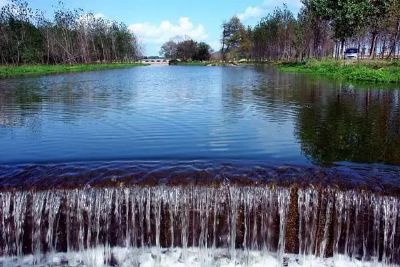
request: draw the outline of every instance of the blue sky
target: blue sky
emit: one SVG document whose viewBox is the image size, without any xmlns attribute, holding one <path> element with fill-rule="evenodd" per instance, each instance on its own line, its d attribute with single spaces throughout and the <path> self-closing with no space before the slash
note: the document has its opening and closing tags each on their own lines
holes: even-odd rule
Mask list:
<svg viewBox="0 0 400 267">
<path fill-rule="evenodd" d="M 158 55 L 159 50 L 162 43 L 177 36 L 187 36 L 199 41 L 204 41 L 208 43 L 215 49 L 220 49 L 220 41 L 221 25 L 223 21 L 228 19 L 234 15 L 239 15 L 245 25 L 253 25 L 262 17 L 273 10 L 277 6 L 281 6 L 285 2 L 289 9 L 297 13 L 301 5 L 300 0 L 196 0 L 111 0 L 64 0 L 66 6 L 73 8 L 82 8 L 86 11 L 95 13 L 106 18 L 123 22 L 128 25 L 132 31 L 134 31 L 139 38 L 144 48 L 144 55 Z M 28 0 L 31 6 L 45 11 L 47 16 L 52 16 L 54 8 L 57 4 L 58 0 Z M 0 0 L 0 5 L 5 2 L 9 0 Z"/>
</svg>

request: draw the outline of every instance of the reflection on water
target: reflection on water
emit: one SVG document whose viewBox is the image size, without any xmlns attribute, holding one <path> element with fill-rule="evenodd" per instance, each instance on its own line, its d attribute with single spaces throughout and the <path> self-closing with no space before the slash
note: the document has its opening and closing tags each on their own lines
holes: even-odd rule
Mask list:
<svg viewBox="0 0 400 267">
<path fill-rule="evenodd" d="M 6 80 L 0 81 L 0 163 L 27 162 L 43 162 L 96 160 L 195 159 L 254 159 L 280 163 L 319 164 L 329 164 L 341 161 L 365 163 L 379 163 L 400 164 L 400 90 L 379 85 L 353 85 L 301 75 L 280 73 L 268 67 L 211 68 L 201 67 L 145 67 L 140 68 Z"/>
<path fill-rule="evenodd" d="M 303 106 L 298 112 L 296 134 L 301 142 L 303 152 L 314 161 L 321 163 L 328 163 L 336 161 L 375 162 L 383 162 L 393 164 L 399 164 L 400 160 L 400 107 L 399 102 L 400 96 L 398 90 L 364 90 L 350 86 L 341 86 L 333 93 L 328 96 L 321 96 L 327 100 L 308 106 Z"/>
</svg>

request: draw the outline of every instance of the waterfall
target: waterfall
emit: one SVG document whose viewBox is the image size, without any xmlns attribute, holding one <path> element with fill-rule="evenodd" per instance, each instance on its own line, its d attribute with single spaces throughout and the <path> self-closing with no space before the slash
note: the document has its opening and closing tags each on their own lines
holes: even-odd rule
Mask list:
<svg viewBox="0 0 400 267">
<path fill-rule="evenodd" d="M 224 251 L 227 258 L 234 259 L 241 253 L 248 255 L 254 252 L 273 255 L 282 263 L 289 254 L 300 260 L 310 256 L 325 258 L 344 256 L 356 260 L 387 264 L 400 264 L 400 203 L 398 197 L 354 189 L 345 190 L 334 187 L 321 188 L 310 186 L 280 186 L 264 184 L 249 186 L 225 183 L 218 185 L 168 185 L 105 187 L 44 190 L 5 190 L 0 193 L 0 256 L 20 258 L 33 254 L 33 264 L 41 261 L 43 255 L 60 252 L 67 253 L 83 252 L 103 248 L 105 262 L 115 261 L 114 248 L 155 249 L 160 258 L 162 249 L 182 249 L 182 258 L 189 257 L 191 249 L 198 249 L 208 255 L 214 251 Z"/>
</svg>

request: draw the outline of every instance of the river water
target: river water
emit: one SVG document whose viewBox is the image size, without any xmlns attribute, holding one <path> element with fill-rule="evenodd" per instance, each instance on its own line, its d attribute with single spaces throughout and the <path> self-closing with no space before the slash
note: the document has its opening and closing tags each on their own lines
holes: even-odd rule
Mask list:
<svg viewBox="0 0 400 267">
<path fill-rule="evenodd" d="M 280 73 L 267 67 L 140 67 L 128 69 L 6 80 L 0 81 L 0 163 L 40 163 L 82 161 L 143 160 L 256 159 L 278 164 L 286 163 L 327 165 L 340 162 L 400 164 L 400 92 L 398 87 L 390 88 L 386 85 L 356 85 L 301 75 Z"/>
<path fill-rule="evenodd" d="M 152 66 L 116 70 L 0 80 L 0 266 L 30 266 L 34 264 L 46 266 L 351 266 L 396 266 L 400 261 L 400 86 L 384 84 L 361 84 L 338 81 L 308 75 L 283 73 L 267 66 L 215 67 Z"/>
</svg>

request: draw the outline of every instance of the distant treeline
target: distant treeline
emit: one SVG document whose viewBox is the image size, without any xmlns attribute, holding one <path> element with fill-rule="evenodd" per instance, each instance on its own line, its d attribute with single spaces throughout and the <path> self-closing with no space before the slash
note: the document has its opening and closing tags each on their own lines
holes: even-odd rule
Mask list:
<svg viewBox="0 0 400 267">
<path fill-rule="evenodd" d="M 297 17 L 284 5 L 262 19 L 253 27 L 245 27 L 236 15 L 227 22 L 223 23 L 222 42 L 222 55 L 225 60 L 243 58 L 257 60 L 286 60 L 312 58 L 319 58 L 332 56 L 337 57 L 343 55 L 344 48 L 349 47 L 358 48 L 362 57 L 378 58 L 398 58 L 400 53 L 400 0 L 303 0 L 303 6 Z"/>
<path fill-rule="evenodd" d="M 160 51 L 160 55 L 170 59 L 180 59 L 184 61 L 190 61 L 188 60 L 197 61 L 202 61 L 209 60 L 211 56 L 211 52 L 212 52 L 211 48 L 207 43 L 203 42 L 197 42 L 191 39 L 180 41 L 175 41 L 171 40 L 163 44 Z"/>
<path fill-rule="evenodd" d="M 81 10 L 69 10 L 60 2 L 52 20 L 47 19 L 41 11 L 33 11 L 25 1 L 19 0 L 13 0 L 0 9 L 0 64 L 56 64 L 60 63 L 67 64 L 105 62 L 128 62 L 136 59 L 140 55 L 137 40 L 125 24 L 107 20 L 103 18 L 90 13 L 86 13 Z"/>
</svg>

